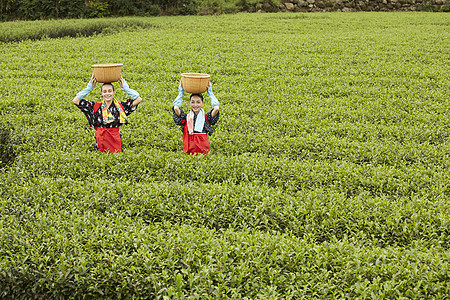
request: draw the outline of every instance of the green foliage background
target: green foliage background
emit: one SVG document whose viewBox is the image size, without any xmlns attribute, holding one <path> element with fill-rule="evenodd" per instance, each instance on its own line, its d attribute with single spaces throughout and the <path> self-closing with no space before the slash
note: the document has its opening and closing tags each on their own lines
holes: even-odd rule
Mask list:
<svg viewBox="0 0 450 300">
<path fill-rule="evenodd" d="M 168 15 L 185 15 L 208 14 L 234 13 L 256 7 L 257 4 L 265 4 L 277 11 L 281 0 L 69 0 L 0 0 L 0 20 L 28 20 L 74 18 L 92 18 L 118 16 L 145 16 Z"/>
<path fill-rule="evenodd" d="M 449 21 L 447 13 L 325 13 L 321 14 L 248 14 L 209 16 L 164 17 L 135 19 L 150 26 L 125 27 L 88 36 L 1 43 L 0 106 L 2 137 L 10 146 L 0 148 L 10 158 L 0 171 L 0 297 L 9 298 L 218 298 L 391 298 L 446 298 L 450 292 L 449 263 L 449 89 Z M 125 152 L 111 156 L 93 151 L 93 131 L 71 100 L 89 81 L 92 63 L 124 62 L 122 75 L 145 100 L 130 117 L 131 124 L 122 128 Z M 172 122 L 171 107 L 182 72 L 209 72 L 215 93 L 221 104 L 221 118 L 211 139 L 212 152 L 205 158 L 182 154 L 181 131 Z M 90 26 L 86 20 L 61 22 L 68 26 Z M 86 99 L 99 101 L 100 93 L 97 86 Z M 127 97 L 116 84 L 118 99 Z"/>
</svg>

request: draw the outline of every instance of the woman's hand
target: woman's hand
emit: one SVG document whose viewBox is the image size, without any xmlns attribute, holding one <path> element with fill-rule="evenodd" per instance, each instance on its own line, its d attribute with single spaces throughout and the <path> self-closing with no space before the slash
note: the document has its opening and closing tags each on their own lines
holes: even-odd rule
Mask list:
<svg viewBox="0 0 450 300">
<path fill-rule="evenodd" d="M 91 77 L 90 82 L 93 88 L 94 88 L 97 82 L 95 77 L 94 72 Z"/>
<path fill-rule="evenodd" d="M 140 96 L 138 92 L 130 88 L 128 84 L 122 76 L 120 76 L 119 83 L 120 87 L 130 96 L 132 100 L 136 100 L 141 97 Z M 140 102 L 142 99 L 139 101 L 135 101 L 133 102 L 133 106 L 135 106 L 140 103 Z M 135 103 L 137 104 L 134 104 Z"/>
<path fill-rule="evenodd" d="M 124 80 L 121 74 L 119 81 L 118 79 L 118 82 L 119 84 L 122 89 L 123 89 L 123 84 Z"/>
<path fill-rule="evenodd" d="M 86 96 L 90 93 L 91 90 L 95 87 L 96 83 L 96 81 L 94 73 L 93 73 L 89 82 L 86 88 L 79 92 L 73 100 L 72 100 L 74 104 L 79 105 L 80 101 Z"/>
<path fill-rule="evenodd" d="M 212 86 L 210 81 L 209 86 L 207 90 L 208 96 L 209 96 L 211 101 L 211 105 L 213 108 L 217 106 L 219 106 L 219 102 L 215 96 L 212 90 Z"/>
<path fill-rule="evenodd" d="M 180 81 L 180 83 L 178 87 L 178 92 L 179 92 L 177 97 L 176 98 L 173 102 L 173 106 L 178 108 L 182 106 L 183 101 L 182 99 L 184 92 L 182 85 L 182 81 Z M 179 115 L 178 112 L 177 115 Z"/>
</svg>

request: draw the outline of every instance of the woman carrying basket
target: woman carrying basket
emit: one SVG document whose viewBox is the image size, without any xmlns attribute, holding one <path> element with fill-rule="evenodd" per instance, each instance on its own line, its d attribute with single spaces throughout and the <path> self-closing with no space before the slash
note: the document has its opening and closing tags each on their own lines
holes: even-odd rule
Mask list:
<svg viewBox="0 0 450 300">
<path fill-rule="evenodd" d="M 128 124 L 128 120 L 127 116 L 136 110 L 138 104 L 143 100 L 136 91 L 131 89 L 121 75 L 119 82 L 119 86 L 132 98 L 125 101 L 119 102 L 114 98 L 115 91 L 112 83 L 104 83 L 101 88 L 101 92 L 103 100 L 102 102 L 97 102 L 89 101 L 84 99 L 96 85 L 96 81 L 94 73 L 86 88 L 79 92 L 73 100 L 73 102 L 85 115 L 88 121 L 89 125 L 96 129 L 96 137 L 95 148 L 103 152 L 117 153 L 122 152 L 122 142 L 119 127 L 124 124 Z"/>
<path fill-rule="evenodd" d="M 211 102 L 212 110 L 207 113 L 203 111 L 204 102 L 202 94 L 191 94 L 189 102 L 190 110 L 188 114 L 187 114 L 180 108 L 182 104 L 182 99 L 184 92 L 181 82 L 178 88 L 179 94 L 173 102 L 173 120 L 176 125 L 180 125 L 183 132 L 183 152 L 190 154 L 199 154 L 197 153 L 207 154 L 210 150 L 210 146 L 208 136 L 214 132 L 212 125 L 215 125 L 219 119 L 219 102 L 213 93 L 212 88 L 210 83 L 207 92 Z"/>
</svg>

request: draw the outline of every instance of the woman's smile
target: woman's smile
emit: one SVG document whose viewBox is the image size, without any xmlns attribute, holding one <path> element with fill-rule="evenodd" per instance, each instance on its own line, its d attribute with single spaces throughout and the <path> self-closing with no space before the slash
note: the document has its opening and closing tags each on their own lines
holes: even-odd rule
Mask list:
<svg viewBox="0 0 450 300">
<path fill-rule="evenodd" d="M 109 102 L 112 101 L 115 92 L 113 86 L 108 84 L 102 87 L 102 96 L 104 100 L 105 101 Z"/>
</svg>

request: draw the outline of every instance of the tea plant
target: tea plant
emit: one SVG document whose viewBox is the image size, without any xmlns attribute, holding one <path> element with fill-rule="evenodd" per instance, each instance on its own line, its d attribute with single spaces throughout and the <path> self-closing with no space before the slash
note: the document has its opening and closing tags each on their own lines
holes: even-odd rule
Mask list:
<svg viewBox="0 0 450 300">
<path fill-rule="evenodd" d="M 152 26 L 137 30 L 125 28 L 109 34 L 1 43 L 0 110 L 3 125 L 8 122 L 16 156 L 0 172 L 0 298 L 64 298 L 213 299 L 408 298 L 445 299 L 450 292 L 449 251 L 450 202 L 449 91 L 448 15 L 444 14 L 409 13 L 239 14 L 235 15 L 140 18 L 133 19 Z M 108 156 L 93 150 L 94 132 L 71 100 L 90 78 L 92 63 L 124 62 L 122 75 L 145 99 L 122 131 L 125 152 Z M 221 104 L 221 118 L 210 140 L 212 151 L 206 158 L 183 155 L 180 129 L 173 124 L 171 107 L 182 72 L 203 72 L 211 74 L 212 87 Z M 97 86 L 86 99 L 100 100 Z M 128 97 L 116 84 L 118 100 Z M 205 109 L 211 109 L 207 95 Z M 183 108 L 188 109 L 186 95 Z"/>
<path fill-rule="evenodd" d="M 30 39 L 33 40 L 49 38 L 76 37 L 97 35 L 100 34 L 107 35 L 119 32 L 125 30 L 133 31 L 153 27 L 149 19 L 127 17 L 129 18 L 101 19 L 74 20 L 76 19 L 66 20 L 26 21 L 6 22 L 0 23 L 0 42 L 13 42 L 26 40 Z"/>
<path fill-rule="evenodd" d="M 9 164 L 15 159 L 16 155 L 16 146 L 14 133 L 14 129 L 8 124 L 0 123 L 0 167 L 4 167 Z"/>
</svg>

